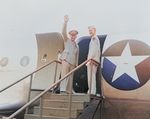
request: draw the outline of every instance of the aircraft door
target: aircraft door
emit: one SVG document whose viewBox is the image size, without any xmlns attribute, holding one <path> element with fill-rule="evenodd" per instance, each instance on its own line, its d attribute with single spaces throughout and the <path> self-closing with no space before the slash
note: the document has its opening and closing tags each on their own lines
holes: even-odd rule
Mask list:
<svg viewBox="0 0 150 119">
<path fill-rule="evenodd" d="M 36 34 L 37 43 L 38 49 L 38 58 L 37 69 L 46 64 L 50 62 L 50 61 L 57 60 L 58 58 L 58 53 L 63 51 L 64 47 L 64 43 L 61 34 L 54 32 L 55 33 L 50 33 Z M 46 88 L 54 83 L 54 77 L 55 73 L 56 63 L 52 63 L 52 64 L 41 70 L 36 73 L 35 76 L 33 83 L 32 89 L 42 89 L 42 90 Z M 60 63 L 57 68 L 57 74 L 56 79 L 59 80 L 61 65 L 60 67 Z"/>
</svg>

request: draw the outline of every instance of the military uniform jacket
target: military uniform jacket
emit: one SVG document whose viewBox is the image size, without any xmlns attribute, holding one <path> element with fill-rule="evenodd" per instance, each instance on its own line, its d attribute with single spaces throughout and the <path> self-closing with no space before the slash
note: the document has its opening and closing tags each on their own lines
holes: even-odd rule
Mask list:
<svg viewBox="0 0 150 119">
<path fill-rule="evenodd" d="M 60 57 L 60 60 L 65 60 L 69 63 L 74 66 L 78 66 L 78 60 L 79 48 L 77 44 L 67 37 L 67 34 L 66 29 L 67 25 L 68 24 L 64 23 L 62 31 L 62 34 L 64 41 L 65 48 Z"/>
<path fill-rule="evenodd" d="M 88 59 L 90 59 L 91 58 L 100 63 L 100 56 L 101 54 L 100 49 L 100 44 L 99 39 L 96 35 L 92 37 L 89 45 Z"/>
</svg>

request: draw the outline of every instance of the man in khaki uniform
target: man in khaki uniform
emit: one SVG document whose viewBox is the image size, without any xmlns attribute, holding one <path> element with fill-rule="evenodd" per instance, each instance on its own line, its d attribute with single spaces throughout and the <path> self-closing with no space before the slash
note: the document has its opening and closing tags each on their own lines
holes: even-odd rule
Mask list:
<svg viewBox="0 0 150 119">
<path fill-rule="evenodd" d="M 99 39 L 96 34 L 96 28 L 93 26 L 88 27 L 89 29 L 89 33 L 91 36 L 91 40 L 89 46 L 88 58 L 86 59 L 91 59 L 91 58 L 96 61 L 100 63 L 100 54 L 101 56 L 100 48 L 100 44 Z M 92 95 L 96 95 L 96 75 L 98 64 L 93 61 L 93 64 L 91 61 L 86 64 L 87 65 L 88 81 L 88 86 L 90 89 L 90 75 L 92 70 L 92 79 L 91 83 L 92 81 L 91 89 L 91 93 Z M 88 92 L 89 94 L 89 89 Z"/>
<path fill-rule="evenodd" d="M 62 64 L 61 77 L 62 77 L 75 68 L 78 64 L 78 60 L 79 48 L 75 41 L 76 38 L 78 33 L 76 30 L 72 30 L 69 32 L 70 38 L 67 37 L 67 23 L 69 20 L 68 16 L 66 15 L 64 18 L 64 22 L 62 30 L 62 35 L 64 40 L 65 48 L 60 57 L 61 62 L 62 60 Z M 63 93 L 69 93 L 70 86 L 69 83 L 70 85 L 70 80 L 73 80 L 73 73 L 70 75 L 60 83 L 60 92 Z"/>
</svg>

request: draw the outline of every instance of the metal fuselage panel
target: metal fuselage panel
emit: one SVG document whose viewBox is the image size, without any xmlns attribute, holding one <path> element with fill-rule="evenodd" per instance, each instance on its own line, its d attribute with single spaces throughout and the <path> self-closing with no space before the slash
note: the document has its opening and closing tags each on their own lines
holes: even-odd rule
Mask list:
<svg viewBox="0 0 150 119">
<path fill-rule="evenodd" d="M 150 101 L 138 100 L 118 99 L 105 99 L 107 100 L 103 100 L 99 106 L 93 119 L 149 119 L 150 117 L 150 112 L 149 114 L 150 106 Z"/>
</svg>

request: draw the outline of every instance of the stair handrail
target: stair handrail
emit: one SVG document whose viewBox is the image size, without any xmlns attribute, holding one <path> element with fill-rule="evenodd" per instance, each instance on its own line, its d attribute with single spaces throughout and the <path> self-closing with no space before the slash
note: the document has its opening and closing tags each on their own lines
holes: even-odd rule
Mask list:
<svg viewBox="0 0 150 119">
<path fill-rule="evenodd" d="M 14 82 L 11 84 L 7 86 L 1 90 L 0 89 L 0 93 L 11 87 L 16 84 L 28 77 L 40 70 L 46 67 L 54 62 L 60 63 L 61 65 L 61 61 L 55 60 L 52 61 L 41 67 L 29 74 L 20 79 L 15 82 Z"/>
<path fill-rule="evenodd" d="M 13 118 L 21 112 L 27 108 L 32 104 L 39 99 L 40 99 L 40 104 L 41 104 L 43 99 L 43 95 L 47 93 L 47 92 L 53 88 L 55 88 L 53 87 L 57 85 L 72 73 L 74 72 L 81 67 L 87 63 L 87 62 L 92 61 L 93 63 L 93 61 L 98 64 L 100 64 L 100 63 L 96 61 L 91 58 L 92 59 L 89 59 L 85 61 L 81 64 L 72 70 L 64 76 L 59 80 L 56 82 L 51 86 L 50 86 L 38 95 L 23 106 L 18 110 L 8 117 L 7 119 L 12 119 Z M 43 115 L 39 114 L 40 118 L 38 119 L 41 119 L 41 116 Z M 73 93 L 69 94 L 72 95 L 72 94 Z M 41 114 L 41 109 L 40 112 Z"/>
</svg>

